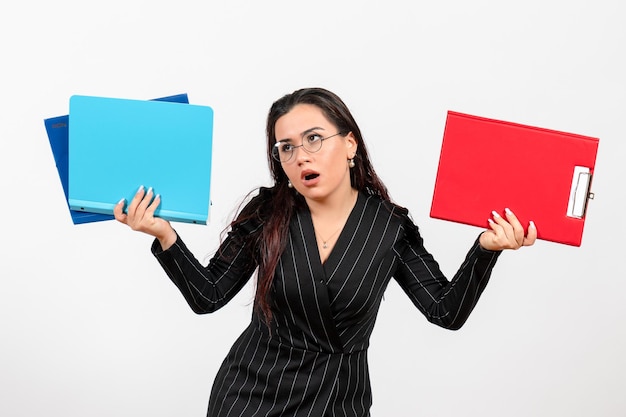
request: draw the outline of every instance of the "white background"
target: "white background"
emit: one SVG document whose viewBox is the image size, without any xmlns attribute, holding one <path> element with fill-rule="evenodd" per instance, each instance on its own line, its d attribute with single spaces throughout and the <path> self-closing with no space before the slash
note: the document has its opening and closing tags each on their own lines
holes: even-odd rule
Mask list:
<svg viewBox="0 0 626 417">
<path fill-rule="evenodd" d="M 264 121 L 270 103 L 299 87 L 321 86 L 337 92 L 348 104 L 362 128 L 375 166 L 396 202 L 409 208 L 430 249 L 450 277 L 456 270 L 480 229 L 432 219 L 428 215 L 447 109 L 601 138 L 593 187 L 596 198 L 590 205 L 581 248 L 540 241 L 534 247 L 503 254 L 481 301 L 463 329 L 453 333 L 428 324 L 393 281 L 387 291 L 371 343 L 370 360 L 374 399 L 373 416 L 626 416 L 625 380 L 626 320 L 624 249 L 626 70 L 626 7 L 620 0 L 572 1 L 317 1 L 107 1 L 5 1 L 0 8 L 0 175 L 2 235 L 0 278 L 0 414 L 4 416 L 204 416 L 212 380 L 228 348 L 250 319 L 252 283 L 232 303 L 212 316 L 195 316 L 149 252 L 150 239 L 113 222 L 72 226 L 43 124 L 45 118 L 67 114 L 71 94 L 145 99 L 187 92 L 192 103 L 212 106 L 216 110 L 211 222 L 209 226 L 175 225 L 199 259 L 207 260 L 238 203 L 250 189 L 270 183 L 264 153 Z M 511 170 L 533 169 L 511 154 Z"/>
</svg>

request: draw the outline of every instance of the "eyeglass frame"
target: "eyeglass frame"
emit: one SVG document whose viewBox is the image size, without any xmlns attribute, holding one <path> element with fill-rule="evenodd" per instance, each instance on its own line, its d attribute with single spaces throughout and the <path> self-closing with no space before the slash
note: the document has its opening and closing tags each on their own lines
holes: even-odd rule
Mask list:
<svg viewBox="0 0 626 417">
<path fill-rule="evenodd" d="M 272 154 L 272 158 L 277 161 L 283 163 L 289 162 L 293 157 L 297 148 L 302 148 L 306 152 L 310 154 L 317 153 L 322 149 L 323 141 L 341 135 L 347 135 L 348 132 L 340 131 L 336 133 L 329 136 L 325 137 L 319 139 L 319 148 L 315 150 L 308 149 L 305 145 L 304 138 L 301 144 L 296 146 L 292 145 L 291 154 L 288 159 L 284 160 L 284 161 L 280 159 L 279 154 L 280 151 L 277 151 L 275 156 L 274 149 L 278 148 L 282 144 L 287 144 L 287 141 L 277 141 L 273 146 Z M 313 134 L 317 136 L 322 136 L 317 134 Z"/>
</svg>

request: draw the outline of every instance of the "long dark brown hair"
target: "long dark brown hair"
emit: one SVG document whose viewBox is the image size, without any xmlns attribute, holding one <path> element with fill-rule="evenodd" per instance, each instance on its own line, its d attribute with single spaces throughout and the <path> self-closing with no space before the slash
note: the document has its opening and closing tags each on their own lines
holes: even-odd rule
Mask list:
<svg viewBox="0 0 626 417">
<path fill-rule="evenodd" d="M 308 104 L 317 106 L 329 121 L 335 125 L 339 132 L 352 133 L 357 143 L 357 151 L 354 159 L 355 165 L 350 171 L 351 186 L 361 192 L 379 197 L 385 201 L 390 201 L 387 189 L 372 167 L 361 132 L 349 109 L 339 97 L 330 91 L 320 88 L 305 88 L 286 95 L 274 102 L 269 111 L 266 128 L 267 144 L 267 158 L 274 183 L 270 189 L 261 189 L 265 197 L 253 200 L 232 223 L 231 228 L 254 217 L 263 221 L 263 226 L 258 233 L 249 237 L 252 241 L 249 245 L 258 264 L 256 293 L 254 305 L 256 311 L 261 314 L 265 322 L 269 325 L 272 319 L 272 306 L 270 292 L 276 267 L 286 244 L 290 222 L 294 212 L 306 204 L 302 196 L 293 189 L 288 187 L 288 179 L 280 163 L 272 157 L 272 149 L 275 144 L 275 125 L 278 119 L 286 114 L 299 104 Z"/>
</svg>

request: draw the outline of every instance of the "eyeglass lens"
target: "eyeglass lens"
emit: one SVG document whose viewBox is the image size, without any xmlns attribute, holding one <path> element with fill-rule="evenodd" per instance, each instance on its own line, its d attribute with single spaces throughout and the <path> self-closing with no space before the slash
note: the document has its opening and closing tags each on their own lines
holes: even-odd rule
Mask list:
<svg viewBox="0 0 626 417">
<path fill-rule="evenodd" d="M 320 135 L 315 134 L 303 139 L 302 145 L 295 146 L 287 142 L 277 142 L 272 149 L 272 154 L 273 158 L 281 162 L 286 162 L 291 159 L 296 149 L 302 146 L 307 153 L 316 153 L 321 149 L 323 141 L 341 134 L 340 132 L 322 139 Z"/>
</svg>

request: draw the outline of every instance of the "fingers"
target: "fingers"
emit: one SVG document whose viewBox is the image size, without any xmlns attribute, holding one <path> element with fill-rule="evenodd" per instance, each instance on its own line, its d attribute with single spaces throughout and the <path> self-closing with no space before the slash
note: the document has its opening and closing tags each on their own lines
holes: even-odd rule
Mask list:
<svg viewBox="0 0 626 417">
<path fill-rule="evenodd" d="M 513 212 L 509 208 L 505 208 L 505 215 L 510 226 L 510 228 L 505 228 L 505 229 L 510 240 L 514 241 L 516 245 L 522 246 L 524 240 L 524 236 L 525 232 L 523 227 Z"/>
<path fill-rule="evenodd" d="M 537 237 L 537 231 L 533 222 L 531 222 L 526 235 L 524 228 L 516 216 L 510 209 L 505 208 L 505 218 L 495 211 L 492 212 L 493 220 L 488 218 L 490 230 L 481 238 L 481 244 L 485 243 L 487 249 L 497 250 L 510 249 L 516 250 L 523 246 L 531 246 L 535 241 Z"/>
<path fill-rule="evenodd" d="M 165 247 L 164 242 L 169 242 L 170 246 L 177 237 L 169 222 L 159 217 L 155 217 L 155 212 L 159 207 L 161 200 L 160 195 L 154 196 L 153 189 L 149 187 L 146 191 L 142 185 L 137 191 L 127 208 L 126 213 L 124 213 L 125 199 L 120 200 L 114 208 L 114 215 L 117 220 L 129 226 L 132 230 L 146 233 L 160 239 L 163 247 Z"/>
<path fill-rule="evenodd" d="M 127 199 L 123 198 L 114 206 L 114 216 L 116 220 L 122 223 L 126 224 L 127 220 L 127 215 L 123 212 L 126 200 Z"/>
<path fill-rule="evenodd" d="M 140 186 L 135 195 L 128 206 L 127 213 L 131 218 L 134 218 L 137 210 L 144 197 L 145 193 L 145 189 L 143 185 L 141 186 Z"/>
<path fill-rule="evenodd" d="M 494 234 L 493 238 L 494 244 L 498 245 L 501 249 L 518 249 L 523 241 L 523 228 L 521 238 L 519 232 L 516 228 L 519 224 L 519 222 L 510 211 L 505 210 L 507 219 L 503 218 L 499 213 L 494 210 L 492 212 L 493 220 L 488 218 L 490 227 Z"/>
<path fill-rule="evenodd" d="M 160 197 L 158 196 L 153 199 L 153 191 L 151 187 L 146 191 L 142 185 L 137 191 L 127 208 L 126 213 L 124 213 L 125 199 L 120 200 L 114 208 L 114 215 L 117 220 L 129 226 L 135 230 L 140 230 L 154 221 L 154 214 L 160 202 Z"/>
<path fill-rule="evenodd" d="M 143 186 L 140 189 L 140 194 L 144 194 L 142 198 L 136 208 L 135 213 L 135 217 L 141 220 L 148 213 L 146 211 L 152 201 L 153 191 L 151 187 L 144 193 L 143 190 Z M 136 195 L 134 199 L 138 197 Z"/>
<path fill-rule="evenodd" d="M 537 238 L 537 230 L 535 225 L 533 221 L 530 221 L 527 234 L 524 239 L 523 244 L 523 246 L 530 246 L 534 244 Z"/>
<path fill-rule="evenodd" d="M 157 194 L 154 198 L 146 208 L 145 213 L 146 216 L 150 217 L 154 217 L 154 214 L 160 203 L 160 195 Z M 146 197 L 148 198 L 144 199 L 149 201 L 151 196 L 152 190 L 150 189 Z"/>
</svg>

